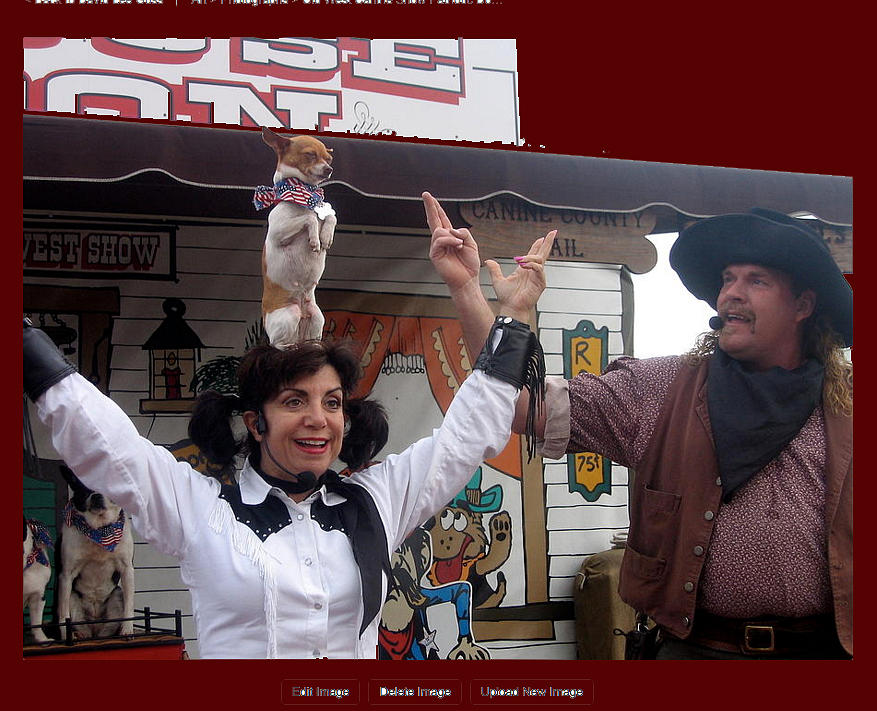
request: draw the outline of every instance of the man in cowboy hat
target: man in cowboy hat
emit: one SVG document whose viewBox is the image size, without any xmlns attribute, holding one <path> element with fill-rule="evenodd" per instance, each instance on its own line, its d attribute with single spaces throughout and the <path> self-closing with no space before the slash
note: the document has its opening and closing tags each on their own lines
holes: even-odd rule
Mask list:
<svg viewBox="0 0 877 711">
<path fill-rule="evenodd" d="M 852 292 L 818 232 L 781 213 L 757 208 L 747 213 L 723 215 L 699 221 L 683 231 L 671 251 L 670 262 L 690 292 L 717 309 L 718 315 L 688 355 L 645 359 L 619 358 L 600 376 L 584 373 L 569 381 L 554 378 L 548 385 L 544 411 L 536 426 L 544 457 L 558 458 L 566 452 L 595 451 L 631 468 L 629 535 L 621 572 L 619 595 L 638 612 L 653 619 L 660 640 L 657 658 L 849 658 L 852 654 L 852 369 L 842 349 L 852 345 Z M 477 345 L 493 313 L 471 281 L 477 278 L 477 247 L 468 231 L 452 229 L 440 207 L 425 196 L 428 220 L 433 230 L 432 260 L 451 290 L 469 341 Z M 528 284 L 544 280 L 540 267 L 522 266 L 508 278 L 491 269 L 501 311 L 530 308 Z M 542 254 L 538 240 L 531 253 Z"/>
</svg>

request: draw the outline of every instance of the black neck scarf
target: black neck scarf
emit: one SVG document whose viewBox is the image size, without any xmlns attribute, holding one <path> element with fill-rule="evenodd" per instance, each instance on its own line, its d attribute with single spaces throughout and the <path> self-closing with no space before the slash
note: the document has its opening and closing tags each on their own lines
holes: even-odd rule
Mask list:
<svg viewBox="0 0 877 711">
<path fill-rule="evenodd" d="M 380 611 L 383 603 L 381 571 L 385 572 L 389 578 L 391 570 L 387 548 L 386 533 L 376 506 L 371 496 L 363 487 L 347 481 L 336 472 L 330 469 L 317 479 L 316 487 L 325 486 L 327 491 L 342 495 L 346 500 L 340 504 L 329 506 L 320 499 L 315 500 L 311 507 L 311 517 L 325 530 L 339 530 L 346 534 L 351 543 L 353 554 L 359 569 L 363 599 L 363 615 L 360 636 Z M 289 493 L 300 493 L 298 484 L 273 477 L 257 469 L 260 476 L 269 484 Z"/>
<path fill-rule="evenodd" d="M 708 406 L 723 491 L 723 499 L 726 503 L 738 488 L 776 457 L 797 434 L 820 401 L 824 376 L 824 366 L 813 358 L 794 370 L 775 367 L 766 371 L 749 371 L 718 347 L 709 364 L 707 387 Z"/>
</svg>

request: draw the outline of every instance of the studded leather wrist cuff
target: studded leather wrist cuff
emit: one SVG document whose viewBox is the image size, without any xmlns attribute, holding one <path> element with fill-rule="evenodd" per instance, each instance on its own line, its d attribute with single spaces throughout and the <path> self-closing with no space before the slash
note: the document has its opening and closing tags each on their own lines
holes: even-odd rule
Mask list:
<svg viewBox="0 0 877 711">
<path fill-rule="evenodd" d="M 523 387 L 529 361 L 534 352 L 534 345 L 539 346 L 528 326 L 510 317 L 498 316 L 492 326 L 484 346 L 474 365 L 475 369 L 479 369 L 492 376 L 514 385 L 519 389 Z M 500 335 L 497 343 L 497 331 Z"/>
<path fill-rule="evenodd" d="M 482 370 L 487 374 L 511 384 L 520 389 L 526 388 L 529 392 L 529 402 L 526 429 L 528 455 L 531 460 L 535 453 L 535 417 L 537 410 L 541 411 L 545 393 L 545 368 L 543 351 L 537 338 L 528 325 L 507 316 L 498 316 L 492 326 L 483 349 L 473 368 Z"/>
</svg>

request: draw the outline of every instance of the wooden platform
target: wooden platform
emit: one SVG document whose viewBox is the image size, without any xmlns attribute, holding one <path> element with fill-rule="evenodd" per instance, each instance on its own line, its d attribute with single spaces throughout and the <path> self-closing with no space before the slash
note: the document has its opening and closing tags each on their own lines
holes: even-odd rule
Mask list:
<svg viewBox="0 0 877 711">
<path fill-rule="evenodd" d="M 67 658 L 101 660 L 134 659 L 143 660 L 160 659 L 167 660 L 171 659 L 182 660 L 187 658 L 183 637 L 171 634 L 143 634 L 125 638 L 115 638 L 104 640 L 93 639 L 76 641 L 71 644 L 55 641 L 45 645 L 34 644 L 24 645 L 23 654 L 25 659 L 37 660 Z"/>
</svg>

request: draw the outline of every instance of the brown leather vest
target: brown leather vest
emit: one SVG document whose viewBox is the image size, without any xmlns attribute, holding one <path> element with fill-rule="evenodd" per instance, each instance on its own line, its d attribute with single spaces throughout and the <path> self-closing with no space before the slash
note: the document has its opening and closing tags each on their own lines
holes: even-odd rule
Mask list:
<svg viewBox="0 0 877 711">
<path fill-rule="evenodd" d="M 690 634 L 702 570 L 722 492 L 717 466 L 706 399 L 707 362 L 695 366 L 683 366 L 671 386 L 644 456 L 638 467 L 630 493 L 630 529 L 621 571 L 619 591 L 621 598 L 636 610 L 645 612 L 674 635 L 684 639 Z M 841 644 L 852 655 L 852 418 L 835 415 L 825 411 L 827 447 L 825 516 L 827 524 L 829 569 L 836 626 Z"/>
</svg>

